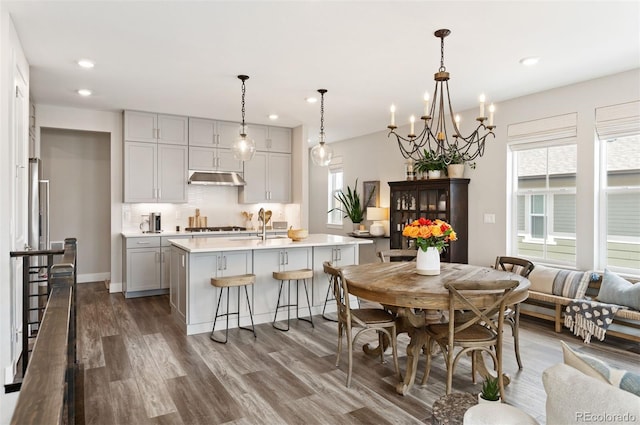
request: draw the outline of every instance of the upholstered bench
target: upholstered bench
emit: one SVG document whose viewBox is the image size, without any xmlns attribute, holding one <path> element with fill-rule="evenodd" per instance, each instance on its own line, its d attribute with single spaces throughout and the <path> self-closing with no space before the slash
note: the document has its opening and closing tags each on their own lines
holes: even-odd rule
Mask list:
<svg viewBox="0 0 640 425">
<path fill-rule="evenodd" d="M 521 306 L 521 314 L 555 322 L 555 332 L 561 332 L 564 321 L 563 314 L 567 305 L 575 299 L 589 299 L 598 301 L 609 302 L 598 298 L 602 284 L 603 274 L 590 271 L 574 271 L 537 265 L 528 277 L 531 283 L 528 300 Z M 607 330 L 607 334 L 613 336 L 633 341 L 640 342 L 640 311 L 632 308 L 621 308 L 616 312 L 612 327 Z M 634 280 L 629 281 L 635 285 L 640 283 Z M 548 309 L 554 310 L 551 314 Z"/>
</svg>

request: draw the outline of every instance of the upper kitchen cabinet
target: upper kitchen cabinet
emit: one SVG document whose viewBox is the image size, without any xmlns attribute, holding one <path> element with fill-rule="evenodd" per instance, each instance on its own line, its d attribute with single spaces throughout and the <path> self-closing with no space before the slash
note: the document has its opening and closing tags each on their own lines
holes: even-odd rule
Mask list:
<svg viewBox="0 0 640 425">
<path fill-rule="evenodd" d="M 239 203 L 258 203 L 262 202 L 279 203 L 289 203 L 291 199 L 291 154 L 282 153 L 256 152 L 254 156 L 251 160 L 244 163 L 244 178 L 247 185 L 239 187 Z"/>
<path fill-rule="evenodd" d="M 261 151 L 291 153 L 291 129 L 279 127 L 256 126 L 249 126 L 249 133 L 256 143 L 256 150 Z"/>
<path fill-rule="evenodd" d="M 124 137 L 125 141 L 131 141 L 153 143 L 161 143 L 183 145 L 188 145 L 188 118 L 183 116 L 167 115 L 146 112 L 132 111 L 125 111 L 124 116 Z"/>
<path fill-rule="evenodd" d="M 198 118 L 189 118 L 189 169 L 203 171 L 228 171 L 243 172 L 242 163 L 234 158 L 231 148 L 232 143 L 239 134 L 239 124 Z"/>
<path fill-rule="evenodd" d="M 124 141 L 124 202 L 141 202 L 150 203 L 157 202 L 176 203 L 187 202 L 188 147 L 168 144 Z"/>
</svg>

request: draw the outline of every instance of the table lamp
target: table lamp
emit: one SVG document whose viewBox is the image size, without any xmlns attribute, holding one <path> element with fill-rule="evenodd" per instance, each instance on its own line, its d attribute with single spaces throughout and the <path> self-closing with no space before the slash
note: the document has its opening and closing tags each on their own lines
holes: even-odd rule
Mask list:
<svg viewBox="0 0 640 425">
<path fill-rule="evenodd" d="M 384 221 L 387 220 L 388 214 L 388 208 L 374 207 L 367 207 L 367 219 L 373 221 L 373 224 L 371 224 L 369 231 L 372 236 L 382 236 L 385 234 L 385 230 Z"/>
</svg>

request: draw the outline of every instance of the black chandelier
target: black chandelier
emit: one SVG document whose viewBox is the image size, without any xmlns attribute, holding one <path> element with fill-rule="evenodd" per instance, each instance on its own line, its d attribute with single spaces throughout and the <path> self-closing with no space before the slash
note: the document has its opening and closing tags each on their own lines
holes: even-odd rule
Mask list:
<svg viewBox="0 0 640 425">
<path fill-rule="evenodd" d="M 476 119 L 479 123 L 476 129 L 467 137 L 462 136 L 459 127 L 459 117 L 455 115 L 450 99 L 448 82 L 450 75 L 444 65 L 444 38 L 452 32 L 446 28 L 435 31 L 434 35 L 441 39 L 441 61 L 439 71 L 434 74 L 435 86 L 433 100 L 430 109 L 428 91 L 424 96 L 425 108 L 421 118 L 424 122 L 424 128 L 417 136 L 414 130 L 415 116 L 410 116 L 410 130 L 408 135 L 404 137 L 396 133 L 395 116 L 395 105 L 391 105 L 391 123 L 387 127 L 390 131 L 388 136 L 395 135 L 397 139 L 399 148 L 404 158 L 419 161 L 425 158 L 425 155 L 440 157 L 447 163 L 462 163 L 472 161 L 484 154 L 486 136 L 491 135 L 495 138 L 493 121 L 495 108 L 492 103 L 489 108 L 489 117 L 485 117 L 485 95 L 480 95 L 480 114 Z M 451 130 L 447 125 L 447 114 L 450 120 Z"/>
</svg>

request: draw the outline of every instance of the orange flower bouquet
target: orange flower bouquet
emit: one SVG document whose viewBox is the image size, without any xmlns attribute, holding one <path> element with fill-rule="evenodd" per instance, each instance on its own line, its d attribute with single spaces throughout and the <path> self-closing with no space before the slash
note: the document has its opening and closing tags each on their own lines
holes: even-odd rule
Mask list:
<svg viewBox="0 0 640 425">
<path fill-rule="evenodd" d="M 439 219 L 433 221 L 429 219 L 420 218 L 405 227 L 402 234 L 407 237 L 416 239 L 416 244 L 421 250 L 426 252 L 428 247 L 435 247 L 439 253 L 444 247 L 448 246 L 448 242 L 457 240 L 457 236 L 451 225 Z"/>
</svg>

